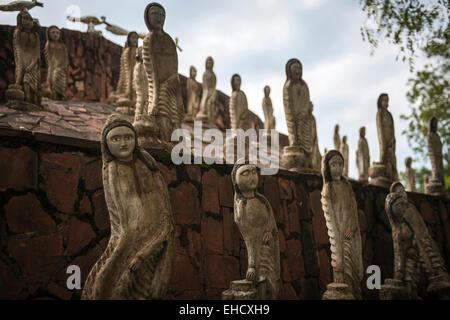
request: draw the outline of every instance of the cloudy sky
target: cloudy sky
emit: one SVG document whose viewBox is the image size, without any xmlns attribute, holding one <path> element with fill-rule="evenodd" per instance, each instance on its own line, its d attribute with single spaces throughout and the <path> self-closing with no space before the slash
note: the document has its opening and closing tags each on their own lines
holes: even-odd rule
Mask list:
<svg viewBox="0 0 450 320">
<path fill-rule="evenodd" d="M 173 38 L 178 37 L 183 50 L 179 55 L 179 72 L 188 76 L 190 66 L 194 65 L 198 70 L 199 81 L 204 70 L 204 61 L 207 56 L 214 57 L 215 65 L 214 69 L 218 79 L 217 88 L 227 94 L 231 93 L 230 78 L 235 72 L 242 76 L 242 90 L 246 93 L 250 109 L 264 119 L 261 105 L 264 85 L 271 86 L 278 131 L 286 134 L 287 130 L 282 102 L 282 88 L 285 81 L 285 64 L 291 58 L 298 58 L 303 64 L 303 76 L 309 87 L 317 123 L 320 149 L 332 149 L 334 125 L 339 123 L 341 136 L 347 135 L 350 149 L 350 177 L 358 177 L 355 161 L 355 154 L 361 125 L 366 127 L 372 161 L 379 161 L 379 150 L 376 125 L 376 101 L 379 93 L 386 92 L 390 95 L 390 110 L 394 116 L 397 144 L 397 165 L 400 171 L 404 170 L 404 159 L 410 155 L 415 159 L 414 168 L 428 164 L 412 153 L 402 132 L 406 127 L 406 123 L 400 119 L 400 114 L 410 113 L 406 96 L 408 79 L 411 75 L 407 64 L 396 60 L 397 48 L 385 43 L 372 56 L 369 44 L 362 41 L 359 28 L 367 21 L 357 0 L 226 0 L 160 0 L 167 13 L 165 29 Z M 64 19 L 69 14 L 106 16 L 108 21 L 129 30 L 147 32 L 143 16 L 144 10 L 149 1 L 137 0 L 41 0 L 45 4 L 44 8 L 33 8 L 30 13 L 44 26 L 55 24 L 61 27 L 85 31 L 87 27 L 69 23 Z M 16 13 L 0 13 L 1 24 L 15 24 Z M 104 31 L 102 35 L 122 46 L 125 39 Z M 2 4 L 10 1 L 0 0 Z"/>
</svg>

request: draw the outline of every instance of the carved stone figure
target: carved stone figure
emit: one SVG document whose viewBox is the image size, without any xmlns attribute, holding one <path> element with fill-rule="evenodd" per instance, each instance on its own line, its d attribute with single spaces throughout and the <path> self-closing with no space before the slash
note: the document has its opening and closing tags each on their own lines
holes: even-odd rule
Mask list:
<svg viewBox="0 0 450 320">
<path fill-rule="evenodd" d="M 98 35 L 101 35 L 101 31 L 99 31 L 95 30 L 95 26 L 100 25 L 104 23 L 97 18 L 98 17 L 92 16 L 84 16 L 80 17 L 66 16 L 67 20 L 73 22 L 79 22 L 83 23 L 87 25 L 87 32 L 90 33 L 94 33 Z"/>
<path fill-rule="evenodd" d="M 199 111 L 199 107 L 200 99 L 199 94 L 200 86 L 195 79 L 197 74 L 197 70 L 194 66 L 190 66 L 190 76 L 187 80 L 187 112 L 185 116 L 184 120 L 189 122 L 193 122 L 195 117 Z"/>
<path fill-rule="evenodd" d="M 231 128 L 233 131 L 239 129 L 248 130 L 251 126 L 250 122 L 248 104 L 247 99 L 245 93 L 241 89 L 241 78 L 238 74 L 234 74 L 231 79 L 232 93 L 230 100 L 230 110 Z"/>
<path fill-rule="evenodd" d="M 136 59 L 136 63 L 133 74 L 133 87 L 136 94 L 135 122 L 134 125 L 137 130 L 138 123 L 144 123 L 146 118 L 148 117 L 148 83 L 147 74 L 144 66 L 142 54 L 142 47 L 139 47 L 137 52 Z"/>
<path fill-rule="evenodd" d="M 339 133 L 339 126 L 340 125 L 336 124 L 333 138 L 334 145 L 334 149 L 339 151 L 340 149 L 340 145 L 341 141 Z"/>
<path fill-rule="evenodd" d="M 45 5 L 42 3 L 37 1 L 37 0 L 28 1 L 24 1 L 18 0 L 20 1 L 13 1 L 7 4 L 4 4 L 0 5 L 0 11 L 16 11 L 29 10 L 35 7 L 36 6 L 42 7 Z"/>
<path fill-rule="evenodd" d="M 358 170 L 359 176 L 359 181 L 367 183 L 369 178 L 368 172 L 370 165 L 370 155 L 368 143 L 365 137 L 366 131 L 365 127 L 361 127 L 359 131 L 360 137 L 358 143 L 358 148 L 356 152 L 356 162 Z"/>
<path fill-rule="evenodd" d="M 116 25 L 110 23 L 106 21 L 106 17 L 105 16 L 101 16 L 101 22 L 106 25 L 106 30 L 116 35 L 124 36 L 128 36 L 128 34 L 131 33 L 127 30 Z M 139 37 L 139 38 L 143 39 L 145 38 L 145 34 L 139 33 L 137 33 Z"/>
<path fill-rule="evenodd" d="M 400 196 L 391 196 L 386 201 L 386 206 L 394 209 L 394 213 L 399 212 L 401 213 L 414 234 L 414 239 L 417 244 L 420 257 L 419 261 L 421 265 L 425 270 L 428 276 L 429 283 L 427 290 L 431 297 L 439 299 L 450 299 L 450 278 L 446 268 L 445 263 L 435 242 L 432 238 L 424 221 L 421 215 L 414 205 L 407 200 L 407 195 L 403 185 L 399 182 L 394 182 L 390 189 L 391 194 L 396 194 Z"/>
<path fill-rule="evenodd" d="M 82 299 L 96 300 L 147 299 L 160 299 L 164 297 L 170 280 L 174 255 L 174 223 L 168 190 L 164 178 L 155 161 L 147 152 L 139 148 L 134 127 L 121 115 L 115 114 L 109 117 L 103 129 L 101 142 L 103 165 L 103 184 L 106 202 L 109 211 L 111 227 L 111 235 L 106 249 L 88 275 L 82 294 Z"/>
<path fill-rule="evenodd" d="M 287 169 L 298 172 L 303 171 L 314 170 L 313 157 L 317 136 L 312 114 L 312 107 L 308 85 L 302 78 L 302 63 L 297 59 L 290 59 L 286 65 L 286 72 L 287 78 L 283 90 L 283 101 L 289 136 L 289 145 L 283 149 L 284 152 L 282 160 L 283 164 Z"/>
<path fill-rule="evenodd" d="M 411 157 L 407 157 L 405 160 L 405 164 L 406 168 L 405 173 L 406 186 L 406 190 L 412 192 L 416 192 L 415 172 L 413 168 L 412 170 L 411 163 L 412 165 L 412 159 Z"/>
<path fill-rule="evenodd" d="M 116 90 L 109 98 L 109 103 L 117 106 L 116 111 L 123 114 L 134 115 L 135 109 L 136 94 L 133 85 L 134 70 L 136 63 L 136 58 L 139 38 L 137 32 L 129 32 L 121 57 L 119 81 Z"/>
<path fill-rule="evenodd" d="M 430 160 L 432 168 L 432 174 L 431 181 L 427 185 L 427 194 L 438 195 L 445 195 L 445 181 L 443 165 L 443 161 L 442 150 L 443 146 L 440 138 L 437 132 L 438 125 L 438 121 L 436 117 L 432 117 L 429 122 L 429 130 L 427 139 L 428 141 L 428 153 Z"/>
<path fill-rule="evenodd" d="M 278 231 L 272 208 L 269 202 L 262 194 L 258 193 L 256 189 L 258 185 L 258 176 L 257 169 L 255 165 L 244 164 L 242 160 L 235 164 L 232 173 L 232 180 L 235 191 L 234 204 L 234 219 L 243 237 L 247 249 L 248 259 L 248 268 L 246 274 L 246 280 L 252 282 L 257 293 L 255 299 L 276 299 L 278 295 L 280 283 L 280 255 L 279 248 Z"/>
<path fill-rule="evenodd" d="M 380 162 L 374 162 L 372 166 L 369 168 L 370 184 L 377 185 L 382 187 L 389 188 L 390 184 L 395 181 L 398 181 L 398 175 L 397 171 L 395 150 L 396 146 L 396 142 L 393 117 L 388 110 L 389 102 L 389 98 L 387 94 L 383 93 L 379 96 L 377 103 L 378 110 L 377 115 L 377 123 L 378 137 L 380 148 Z"/>
<path fill-rule="evenodd" d="M 360 228 L 358 222 L 358 213 L 356 200 L 351 185 L 343 175 L 344 159 L 338 150 L 330 150 L 324 157 L 322 163 L 322 173 L 324 181 L 321 200 L 330 239 L 331 249 L 331 263 L 333 270 L 333 283 L 327 285 L 327 289 L 322 298 L 326 300 L 335 299 L 361 299 L 361 292 L 360 285 L 363 275 L 362 253 Z"/>
<path fill-rule="evenodd" d="M 342 141 L 340 145 L 340 150 L 339 150 L 344 159 L 344 165 L 343 172 L 343 176 L 348 177 L 348 171 L 349 153 L 349 147 L 347 143 L 347 136 L 343 136 Z"/>
<path fill-rule="evenodd" d="M 217 96 L 216 85 L 217 81 L 215 73 L 213 71 L 214 61 L 212 57 L 207 57 L 205 64 L 205 71 L 203 75 L 202 90 L 203 90 L 202 97 L 200 104 L 200 109 L 196 116 L 196 120 L 202 121 L 204 125 L 213 125 L 215 119 L 216 109 L 215 111 L 216 106 Z"/>
<path fill-rule="evenodd" d="M 60 29 L 56 26 L 51 26 L 47 28 L 47 40 L 44 51 L 48 68 L 47 82 L 48 82 L 46 90 L 44 90 L 44 94 L 48 97 L 54 100 L 64 100 L 67 83 L 69 59 L 66 45 L 62 42 Z"/>
<path fill-rule="evenodd" d="M 143 54 L 144 64 L 148 80 L 148 102 L 149 122 L 141 124 L 138 130 L 139 140 L 140 144 L 145 147 L 162 148 L 171 149 L 172 145 L 171 140 L 172 131 L 181 127 L 181 121 L 184 116 L 184 109 L 178 72 L 178 58 L 175 44 L 172 38 L 163 30 L 166 14 L 164 8 L 159 4 L 154 2 L 147 5 L 145 12 L 145 21 L 149 32 L 145 38 L 143 46 Z"/>
<path fill-rule="evenodd" d="M 275 130 L 276 126 L 276 120 L 273 114 L 273 108 L 272 101 L 270 97 L 270 92 L 271 90 L 269 86 L 265 86 L 264 89 L 264 97 L 262 102 L 262 106 L 264 114 L 265 120 L 264 125 L 264 129 L 267 130 L 267 134 L 270 135 L 271 131 L 271 130 Z"/>
<path fill-rule="evenodd" d="M 13 38 L 13 45 L 15 65 L 15 84 L 9 85 L 6 95 L 9 101 L 10 106 L 14 108 L 24 109 L 33 108 L 33 106 L 40 106 L 41 102 L 41 72 L 40 67 L 41 63 L 40 56 L 40 39 L 33 20 L 28 11 L 24 10 L 17 15 L 17 26 L 14 31 Z"/>
<path fill-rule="evenodd" d="M 314 138 L 313 139 L 313 144 L 314 146 L 312 156 L 312 160 L 313 168 L 316 172 L 320 172 L 321 170 L 321 166 L 322 156 L 320 152 L 318 140 L 316 121 L 314 116 L 313 115 L 314 106 L 311 100 L 310 102 L 309 115 L 311 123 L 311 134 Z"/>
</svg>

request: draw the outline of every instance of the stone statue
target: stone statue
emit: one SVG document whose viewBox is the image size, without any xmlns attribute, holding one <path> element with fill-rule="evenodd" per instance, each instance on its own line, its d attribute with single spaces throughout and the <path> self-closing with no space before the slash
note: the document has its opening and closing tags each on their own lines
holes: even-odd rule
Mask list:
<svg viewBox="0 0 450 320">
<path fill-rule="evenodd" d="M 264 97 L 262 102 L 262 106 L 264 114 L 265 120 L 264 125 L 264 129 L 267 130 L 267 135 L 270 135 L 271 131 L 271 130 L 275 130 L 276 126 L 276 120 L 273 114 L 273 108 L 272 101 L 270 97 L 270 92 L 271 90 L 269 86 L 265 86 L 264 89 Z"/>
<path fill-rule="evenodd" d="M 139 47 L 137 52 L 136 59 L 136 63 L 133 74 L 133 87 L 136 94 L 135 120 L 141 120 L 142 116 L 148 116 L 148 81 L 147 76 L 143 62 L 142 51 L 142 47 Z"/>
<path fill-rule="evenodd" d="M 94 33 L 100 35 L 101 35 L 101 31 L 99 31 L 95 30 L 95 26 L 100 25 L 104 22 L 100 21 L 97 17 L 93 16 L 86 16 L 80 17 L 66 16 L 67 20 L 73 22 L 79 22 L 83 23 L 87 25 L 87 32 L 90 33 Z"/>
<path fill-rule="evenodd" d="M 312 164 L 313 169 L 317 172 L 321 172 L 321 166 L 322 156 L 320 152 L 318 141 L 317 129 L 315 117 L 313 115 L 314 106 L 311 100 L 310 102 L 309 115 L 309 116 L 311 123 L 311 134 L 314 138 L 313 139 L 314 143 L 313 141 L 314 148 L 313 146 L 312 161 L 313 166 Z"/>
<path fill-rule="evenodd" d="M 411 157 L 407 157 L 405 160 L 405 164 L 406 168 L 405 173 L 406 186 L 406 190 L 410 192 L 416 192 L 415 172 L 413 168 L 412 170 L 411 163 L 412 165 L 412 159 Z"/>
<path fill-rule="evenodd" d="M 322 173 L 324 181 L 321 200 L 330 239 L 331 249 L 331 256 L 334 282 L 327 285 L 327 289 L 322 298 L 326 300 L 335 299 L 361 299 L 361 292 L 360 285 L 363 275 L 362 253 L 361 236 L 358 221 L 358 212 L 356 200 L 351 185 L 343 175 L 344 159 L 339 151 L 331 150 L 323 157 L 322 166 Z"/>
<path fill-rule="evenodd" d="M 17 15 L 17 24 L 13 36 L 13 44 L 15 67 L 15 84 L 9 85 L 6 95 L 9 101 L 10 106 L 14 108 L 32 108 L 33 106 L 40 106 L 41 102 L 41 78 L 40 39 L 34 21 L 28 11 L 24 10 Z"/>
<path fill-rule="evenodd" d="M 344 159 L 344 165 L 343 172 L 343 176 L 348 177 L 348 172 L 349 154 L 349 147 L 347 143 L 347 136 L 343 136 L 342 141 L 340 145 L 340 150 L 339 150 Z"/>
<path fill-rule="evenodd" d="M 197 71 L 195 67 L 191 65 L 190 70 L 190 76 L 187 80 L 187 112 L 185 116 L 184 120 L 188 122 L 193 122 L 195 117 L 199 110 L 200 97 L 199 96 L 200 85 L 196 82 Z"/>
<path fill-rule="evenodd" d="M 234 219 L 243 237 L 247 249 L 248 259 L 248 268 L 246 274 L 246 280 L 253 283 L 256 293 L 256 299 L 276 299 L 278 295 L 280 283 L 280 256 L 278 234 L 278 230 L 271 205 L 267 199 L 256 190 L 258 185 L 258 175 L 256 165 L 243 164 L 243 160 L 234 165 L 232 172 L 232 180 L 235 192 L 234 201 Z"/>
<path fill-rule="evenodd" d="M 380 162 L 374 162 L 372 166 L 369 168 L 370 184 L 377 185 L 382 187 L 389 188 L 390 184 L 395 181 L 398 181 L 398 175 L 397 171 L 395 150 L 396 146 L 396 142 L 393 117 L 388 110 L 389 102 L 389 98 L 386 93 L 382 93 L 379 97 L 377 103 L 378 110 L 377 115 L 377 123 L 378 137 L 380 148 Z"/>
<path fill-rule="evenodd" d="M 166 14 L 163 6 L 158 3 L 153 2 L 148 5 L 145 10 L 145 21 L 149 32 L 144 39 L 143 50 L 143 54 L 144 64 L 148 80 L 148 111 L 150 116 L 148 122 L 140 124 L 138 129 L 139 141 L 143 147 L 164 148 L 171 150 L 172 145 L 171 140 L 172 131 L 181 127 L 181 121 L 184 117 L 184 109 L 178 72 L 178 58 L 175 44 L 172 38 L 163 30 Z"/>
<path fill-rule="evenodd" d="M 65 100 L 65 93 L 67 85 L 69 58 L 66 45 L 62 42 L 60 29 L 56 26 L 51 26 L 47 28 L 47 41 L 44 50 L 46 60 L 48 67 L 48 73 L 47 78 L 48 86 L 45 91 L 46 96 L 54 100 Z"/>
<path fill-rule="evenodd" d="M 212 57 L 207 57 L 205 64 L 205 71 L 203 75 L 203 80 L 202 85 L 203 89 L 202 98 L 200 104 L 200 110 L 196 116 L 196 120 L 201 121 L 207 125 L 211 125 L 214 123 L 215 119 L 217 95 L 216 86 L 217 81 L 215 73 L 213 71 L 214 61 Z"/>
<path fill-rule="evenodd" d="M 368 143 L 365 137 L 366 131 L 366 127 L 361 127 L 359 131 L 360 137 L 358 143 L 358 148 L 356 152 L 356 164 L 358 169 L 359 177 L 359 181 L 367 183 L 369 178 L 368 172 L 370 165 L 370 156 Z"/>
<path fill-rule="evenodd" d="M 234 74 L 231 80 L 232 90 L 232 94 L 230 98 L 230 109 L 231 129 L 234 130 L 239 129 L 248 130 L 251 126 L 249 116 L 249 112 L 247 99 L 245 93 L 241 89 L 241 78 L 239 74 Z"/>
<path fill-rule="evenodd" d="M 450 278 L 446 268 L 445 263 L 435 242 L 430 235 L 428 229 L 419 212 L 413 204 L 407 200 L 407 196 L 404 186 L 399 182 L 394 182 L 390 189 L 390 194 L 386 200 L 386 209 L 388 214 L 388 210 L 392 210 L 392 214 L 402 215 L 414 235 L 414 241 L 417 245 L 420 264 L 425 270 L 428 276 L 429 284 L 427 290 L 430 296 L 440 299 L 450 299 Z M 416 260 L 413 256 L 411 259 Z"/>
<path fill-rule="evenodd" d="M 427 194 L 438 195 L 445 195 L 445 181 L 443 165 L 443 159 L 442 150 L 443 146 L 440 138 L 437 132 L 438 125 L 438 121 L 436 117 L 432 117 L 429 122 L 429 130 L 427 139 L 428 141 L 428 154 L 431 162 L 432 170 L 432 174 L 431 181 L 427 185 Z"/>
<path fill-rule="evenodd" d="M 131 33 L 127 30 L 116 25 L 110 23 L 106 21 L 106 17 L 105 16 L 101 16 L 101 22 L 106 25 L 106 30 L 116 35 L 124 36 L 128 36 L 128 34 Z M 145 34 L 139 33 L 137 33 L 140 39 L 144 39 L 145 38 Z"/>
<path fill-rule="evenodd" d="M 313 159 L 314 150 L 317 137 L 315 126 L 312 115 L 309 89 L 307 84 L 302 78 L 302 63 L 297 59 L 290 59 L 286 65 L 286 74 L 287 78 L 283 90 L 283 101 L 289 136 L 289 145 L 283 149 L 283 156 L 282 160 L 284 167 L 290 170 L 299 172 L 302 171 L 314 170 Z"/>
<path fill-rule="evenodd" d="M 334 149 L 338 151 L 340 150 L 340 145 L 341 141 L 339 133 L 339 126 L 340 125 L 336 124 L 333 138 L 334 145 Z"/>
<path fill-rule="evenodd" d="M 13 1 L 7 4 L 4 4 L 0 5 L 0 11 L 15 11 L 30 10 L 36 6 L 42 7 L 45 5 L 44 4 L 35 0 L 29 1 L 22 1 L 18 0 L 20 1 Z"/>
<path fill-rule="evenodd" d="M 160 299 L 164 297 L 168 286 L 172 269 L 174 254 L 174 235 L 175 227 L 168 190 L 164 178 L 155 161 L 147 152 L 139 148 L 134 128 L 123 115 L 115 114 L 109 117 L 103 129 L 101 144 L 103 164 L 103 183 L 105 198 L 109 211 L 111 227 L 111 235 L 106 249 L 88 275 L 82 294 L 82 299 L 96 300 L 153 299 Z"/>
</svg>

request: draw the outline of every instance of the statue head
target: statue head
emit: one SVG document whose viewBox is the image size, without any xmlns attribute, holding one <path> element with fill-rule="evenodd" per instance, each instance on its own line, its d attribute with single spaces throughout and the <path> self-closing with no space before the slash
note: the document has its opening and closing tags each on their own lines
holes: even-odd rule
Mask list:
<svg viewBox="0 0 450 320">
<path fill-rule="evenodd" d="M 197 73 L 197 71 L 195 67 L 193 66 L 191 66 L 190 69 L 190 78 L 195 80 Z"/>
<path fill-rule="evenodd" d="M 206 70 L 210 70 L 210 71 L 212 70 L 214 65 L 214 61 L 212 57 L 210 56 L 208 57 L 207 58 L 205 62 L 205 66 Z"/>
<path fill-rule="evenodd" d="M 301 62 L 297 59 L 293 58 L 288 61 L 286 65 L 286 74 L 288 79 L 291 80 L 297 80 L 301 81 L 302 79 L 302 66 Z"/>
<path fill-rule="evenodd" d="M 366 133 L 366 129 L 364 126 L 360 128 L 359 132 L 360 138 L 364 138 Z"/>
<path fill-rule="evenodd" d="M 407 168 L 411 168 L 412 163 L 412 159 L 411 157 L 407 157 L 405 160 L 405 165 Z"/>
<path fill-rule="evenodd" d="M 342 155 L 339 151 L 335 150 L 329 150 L 325 155 L 322 160 L 322 175 L 324 180 L 324 184 L 333 181 L 338 181 L 342 179 L 342 175 L 344 166 L 344 159 Z"/>
<path fill-rule="evenodd" d="M 388 108 L 389 104 L 389 99 L 388 94 L 384 93 L 383 93 L 379 95 L 377 102 L 377 106 L 378 108 L 385 107 L 383 108 Z"/>
<path fill-rule="evenodd" d="M 138 36 L 137 32 L 131 31 L 133 32 L 129 32 L 127 36 L 127 39 L 125 47 L 129 47 L 136 48 L 138 47 L 139 34 Z"/>
<path fill-rule="evenodd" d="M 47 37 L 48 41 L 52 41 L 61 42 L 61 33 L 60 29 L 57 26 L 53 25 L 47 28 Z"/>
<path fill-rule="evenodd" d="M 438 121 L 436 117 L 432 117 L 429 121 L 429 133 L 437 133 L 438 125 Z"/>
<path fill-rule="evenodd" d="M 398 181 L 393 183 L 392 184 L 390 188 L 390 193 L 393 193 L 400 194 L 406 201 L 407 197 L 406 190 L 401 182 Z"/>
<path fill-rule="evenodd" d="M 271 90 L 270 86 L 266 85 L 264 88 L 264 91 L 265 97 L 269 97 Z"/>
<path fill-rule="evenodd" d="M 258 185 L 258 179 L 259 181 L 257 167 L 252 164 L 242 164 L 236 166 L 236 170 L 234 172 L 234 184 L 235 190 L 239 190 L 239 192 L 244 193 L 255 191 Z"/>
<path fill-rule="evenodd" d="M 137 135 L 135 130 L 131 123 L 123 116 L 114 114 L 108 118 L 102 131 L 102 141 L 101 145 L 104 164 L 114 160 L 125 161 L 131 161 L 134 153 L 138 150 Z"/>
<path fill-rule="evenodd" d="M 164 24 L 166 15 L 165 10 L 161 4 L 155 2 L 151 2 L 153 3 L 148 4 L 145 10 L 145 14 L 144 17 L 147 27 L 150 31 L 162 31 L 163 29 Z"/>
<path fill-rule="evenodd" d="M 21 30 L 29 32 L 33 31 L 34 24 L 34 20 L 33 19 L 28 11 L 29 10 L 23 9 L 25 10 L 21 10 L 17 16 L 17 27 Z"/>
<path fill-rule="evenodd" d="M 344 135 L 342 139 L 342 141 L 345 145 L 347 142 L 347 136 Z"/>
<path fill-rule="evenodd" d="M 404 204 L 405 204 L 405 200 L 402 195 L 401 193 L 391 193 L 387 195 L 385 202 L 385 210 L 389 220 L 397 224 L 398 223 L 402 221 L 405 207 Z"/>
<path fill-rule="evenodd" d="M 337 135 L 339 132 L 339 126 L 337 123 L 335 126 L 335 130 L 334 130 Z"/>
<path fill-rule="evenodd" d="M 239 74 L 234 74 L 231 79 L 232 92 L 233 91 L 239 91 L 241 87 L 241 78 Z"/>
</svg>

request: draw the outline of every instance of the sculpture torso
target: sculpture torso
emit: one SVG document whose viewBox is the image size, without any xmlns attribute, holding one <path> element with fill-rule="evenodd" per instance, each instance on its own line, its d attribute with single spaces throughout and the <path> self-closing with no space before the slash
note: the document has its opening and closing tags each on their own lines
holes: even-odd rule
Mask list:
<svg viewBox="0 0 450 320">
<path fill-rule="evenodd" d="M 443 161 L 442 150 L 443 146 L 439 135 L 431 131 L 428 135 L 428 153 L 432 167 L 432 180 L 438 181 L 445 186 L 444 176 Z"/>
<path fill-rule="evenodd" d="M 368 170 L 370 166 L 370 158 L 369 149 L 367 141 L 368 140 L 364 137 L 360 137 L 358 144 L 357 157 L 357 164 L 359 175 L 361 180 L 367 180 L 368 178 Z"/>
<path fill-rule="evenodd" d="M 47 61 L 48 69 L 48 81 L 50 85 L 51 94 L 53 99 L 59 99 L 64 98 L 67 84 L 67 77 L 69 60 L 68 55 L 67 49 L 64 43 L 57 41 L 48 41 L 45 48 L 45 52 Z"/>
<path fill-rule="evenodd" d="M 235 90 L 232 94 L 230 101 L 230 108 L 231 128 L 235 130 L 236 129 L 241 129 L 246 130 L 250 128 L 250 124 L 248 120 L 248 104 L 246 96 L 244 92 L 240 90 Z"/>
<path fill-rule="evenodd" d="M 273 115 L 273 107 L 272 102 L 270 97 L 265 97 L 262 102 L 263 110 L 265 118 L 264 127 L 266 130 L 270 130 L 275 129 L 275 119 Z"/>
<path fill-rule="evenodd" d="M 167 81 L 171 77 L 175 75 L 178 76 L 178 58 L 175 44 L 172 38 L 167 33 L 163 32 L 150 32 L 150 46 L 148 47 L 144 46 L 145 54 L 149 56 L 155 69 L 156 79 L 154 79 L 157 83 L 161 84 Z"/>
<path fill-rule="evenodd" d="M 283 94 L 283 98 L 289 135 L 290 145 L 300 145 L 307 151 L 311 149 L 310 120 L 304 120 L 308 118 L 310 98 L 309 89 L 305 82 L 287 80 L 284 86 Z"/>
</svg>

